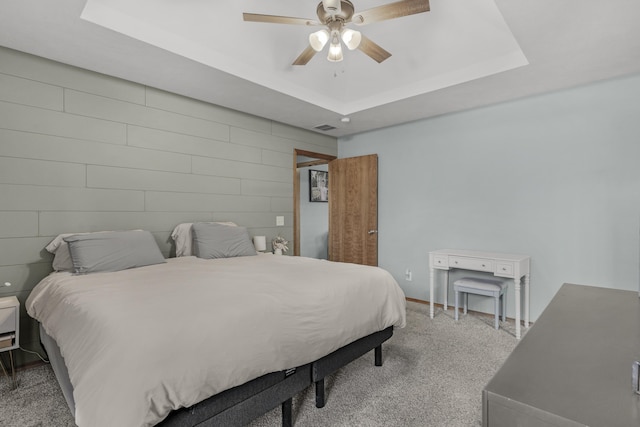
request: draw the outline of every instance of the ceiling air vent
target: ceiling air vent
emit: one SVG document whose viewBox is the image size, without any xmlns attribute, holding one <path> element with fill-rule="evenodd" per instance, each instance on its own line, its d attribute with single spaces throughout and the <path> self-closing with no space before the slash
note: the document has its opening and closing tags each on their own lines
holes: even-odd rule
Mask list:
<svg viewBox="0 0 640 427">
<path fill-rule="evenodd" d="M 336 129 L 336 127 L 326 124 L 322 125 L 319 125 L 314 127 L 314 129 L 317 129 L 323 131 L 327 131 L 331 130 Z"/>
</svg>

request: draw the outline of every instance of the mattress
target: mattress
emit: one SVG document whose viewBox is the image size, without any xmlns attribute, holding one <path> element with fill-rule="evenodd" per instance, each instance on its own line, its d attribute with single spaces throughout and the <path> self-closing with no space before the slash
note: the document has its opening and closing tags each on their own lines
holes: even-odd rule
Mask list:
<svg viewBox="0 0 640 427">
<path fill-rule="evenodd" d="M 391 326 L 405 326 L 405 300 L 403 292 L 389 273 L 379 268 L 298 257 L 261 255 L 256 256 L 209 260 L 187 257 L 169 259 L 167 263 L 114 272 L 79 275 L 63 272 L 50 274 L 34 288 L 26 303 L 27 311 L 57 343 L 66 363 L 73 390 L 76 423 L 80 426 L 147 426 L 157 424 L 174 409 L 188 407 L 213 395 L 263 375 L 310 363 L 360 338 Z"/>
</svg>

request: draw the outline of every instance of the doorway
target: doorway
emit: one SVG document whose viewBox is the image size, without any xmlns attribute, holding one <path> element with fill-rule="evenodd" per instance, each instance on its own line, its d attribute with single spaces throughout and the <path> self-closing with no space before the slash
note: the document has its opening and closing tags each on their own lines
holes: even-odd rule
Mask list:
<svg viewBox="0 0 640 427">
<path fill-rule="evenodd" d="M 317 237 L 326 248 L 327 258 L 332 261 L 348 262 L 369 265 L 377 265 L 378 259 L 377 205 L 378 201 L 377 166 L 378 158 L 376 154 L 339 159 L 334 156 L 294 149 L 294 256 L 302 255 L 301 246 L 301 223 L 301 200 L 306 194 L 301 194 L 301 184 L 306 178 L 301 176 L 301 171 L 307 172 L 310 167 L 327 167 L 329 181 L 328 204 L 325 209 L 325 216 L 320 227 L 325 227 L 321 236 Z M 313 198 L 308 188 L 309 197 Z M 319 259 L 325 256 L 314 256 Z M 305 252 L 309 249 L 305 245 Z"/>
<path fill-rule="evenodd" d="M 294 213 L 293 217 L 294 239 L 294 256 L 300 256 L 301 252 L 301 200 L 303 196 L 301 194 L 301 188 L 300 181 L 306 177 L 301 176 L 301 171 L 306 171 L 311 167 L 315 166 L 328 165 L 329 162 L 337 158 L 336 156 L 329 155 L 298 149 L 294 149 L 293 164 L 293 190 L 294 194 L 293 207 Z M 325 225 L 328 231 L 328 218 Z"/>
</svg>

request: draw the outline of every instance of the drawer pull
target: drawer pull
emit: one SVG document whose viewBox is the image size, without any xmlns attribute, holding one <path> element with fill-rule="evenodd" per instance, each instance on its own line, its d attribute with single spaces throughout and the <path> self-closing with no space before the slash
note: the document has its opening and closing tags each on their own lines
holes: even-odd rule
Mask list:
<svg viewBox="0 0 640 427">
<path fill-rule="evenodd" d="M 503 266 L 502 271 L 506 271 L 506 268 L 504 267 Z"/>
</svg>

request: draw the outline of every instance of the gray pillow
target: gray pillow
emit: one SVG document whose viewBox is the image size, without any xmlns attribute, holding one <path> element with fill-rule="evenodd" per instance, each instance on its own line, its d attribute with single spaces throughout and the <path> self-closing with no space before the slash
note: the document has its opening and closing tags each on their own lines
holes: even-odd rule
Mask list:
<svg viewBox="0 0 640 427">
<path fill-rule="evenodd" d="M 63 239 L 68 245 L 75 273 L 82 274 L 97 272 L 118 271 L 126 269 L 162 263 L 166 262 L 152 234 L 147 231 L 131 230 L 133 231 L 119 231 L 68 236 Z"/>
<path fill-rule="evenodd" d="M 253 256 L 258 255 L 245 227 L 233 227 L 212 223 L 194 223 L 192 227 L 194 253 L 197 257 L 208 259 L 247 256 Z"/>
</svg>

